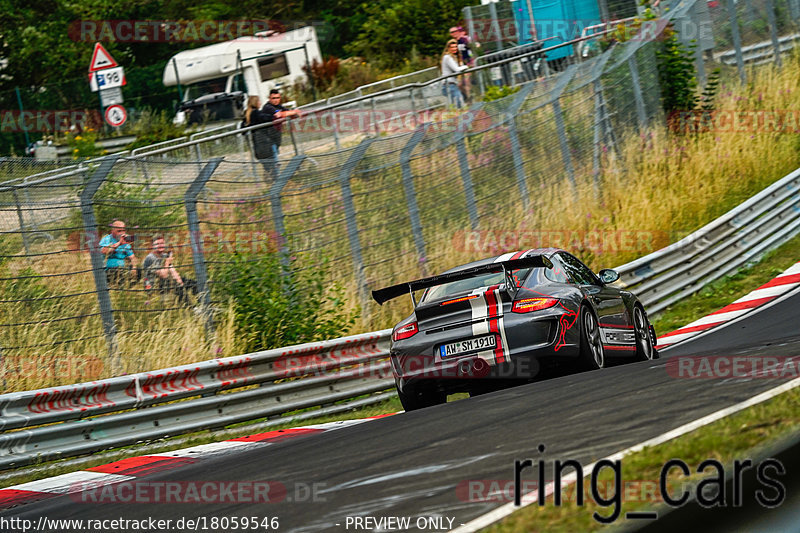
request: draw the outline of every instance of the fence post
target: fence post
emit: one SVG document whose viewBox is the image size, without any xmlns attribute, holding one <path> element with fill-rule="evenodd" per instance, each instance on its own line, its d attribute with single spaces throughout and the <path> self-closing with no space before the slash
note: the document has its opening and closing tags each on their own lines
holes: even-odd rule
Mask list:
<svg viewBox="0 0 800 533">
<path fill-rule="evenodd" d="M 401 151 L 400 159 L 403 183 L 409 214 L 413 236 L 419 259 L 420 269 L 422 275 L 426 275 L 426 263 L 427 259 L 426 255 L 424 238 L 422 232 L 421 223 L 416 198 L 416 194 L 410 164 L 411 154 L 416 147 L 424 138 L 430 125 L 429 123 L 423 123 L 417 128 Z"/>
<path fill-rule="evenodd" d="M 731 27 L 731 31 L 735 52 L 738 73 L 742 84 L 746 84 L 746 77 L 741 46 L 741 41 L 735 5 L 735 0 L 726 0 L 726 5 L 729 16 Z"/>
<path fill-rule="evenodd" d="M 465 193 L 466 205 L 470 220 L 471 229 L 478 229 L 479 222 L 473 184 L 467 156 L 465 139 L 467 130 L 476 116 L 483 106 L 484 102 L 478 102 L 467 112 L 458 117 L 457 129 L 452 142 L 456 145 L 459 167 Z"/>
<path fill-rule="evenodd" d="M 109 357 L 112 375 L 117 375 L 122 369 L 118 358 L 116 338 L 116 329 L 103 258 L 99 245 L 99 235 L 97 223 L 93 209 L 93 198 L 119 158 L 118 154 L 103 158 L 101 163 L 90 176 L 80 198 L 82 216 L 90 258 L 105 336 L 107 341 Z"/>
<path fill-rule="evenodd" d="M 775 64 L 779 67 L 783 66 L 780 56 L 780 45 L 777 32 L 777 25 L 775 13 L 774 0 L 766 0 L 765 9 L 766 7 L 770 29 L 771 38 L 775 56 Z"/>
<path fill-rule="evenodd" d="M 208 284 L 208 280 L 203 247 L 203 238 L 200 232 L 197 208 L 197 197 L 221 162 L 223 158 L 219 157 L 210 160 L 201 170 L 195 180 L 191 183 L 184 196 L 185 209 L 187 216 L 191 249 L 192 249 L 193 265 L 197 283 L 198 294 L 201 308 L 204 312 L 206 322 L 205 324 L 207 335 L 213 331 L 213 318 L 208 308 L 210 302 Z"/>
<path fill-rule="evenodd" d="M 565 71 L 560 76 L 552 92 L 550 100 L 553 110 L 562 157 L 566 173 L 574 191 L 576 191 L 576 185 L 573 167 L 562 112 L 560 105 L 559 99 L 569 83 L 577 72 L 577 64 L 573 64 Z"/>
<path fill-rule="evenodd" d="M 30 255 L 29 244 L 29 237 L 26 228 L 19 198 L 16 188 L 15 188 L 12 193 L 15 201 L 17 214 L 18 216 L 20 227 L 20 231 L 22 235 L 23 244 L 25 251 L 26 255 Z"/>
<path fill-rule="evenodd" d="M 521 88 L 515 96 L 509 108 L 506 112 L 507 117 L 509 136 L 510 138 L 516 178 L 519 191 L 522 198 L 523 208 L 527 209 L 529 205 L 529 195 L 526 182 L 526 176 L 524 166 L 524 161 L 521 154 L 521 147 L 518 135 L 515 118 L 521 107 L 534 88 L 534 84 L 528 83 Z"/>
<path fill-rule="evenodd" d="M 640 132 L 646 128 L 647 122 L 647 118 L 640 82 L 637 60 L 635 52 L 628 58 L 628 65 L 630 70 L 632 81 L 632 85 Z M 698 59 L 699 64 L 702 65 L 702 53 L 699 54 Z"/>
<path fill-rule="evenodd" d="M 354 203 L 350 182 L 350 178 L 356 166 L 363 158 L 367 150 L 375 138 L 366 138 L 352 151 L 348 159 L 342 167 L 338 177 L 340 183 L 345 212 L 348 237 L 353 258 L 353 264 L 356 282 L 359 288 L 360 298 L 364 310 L 369 309 L 368 300 L 369 295 L 364 274 L 364 266 L 361 252 L 362 250 L 359 236 Z"/>
<path fill-rule="evenodd" d="M 288 270 L 290 264 L 284 220 L 284 216 L 281 201 L 281 194 L 284 187 L 306 158 L 306 154 L 299 154 L 292 158 L 282 169 L 279 173 L 269 192 L 272 216 L 276 233 L 278 238 L 280 258 L 282 265 Z"/>
</svg>

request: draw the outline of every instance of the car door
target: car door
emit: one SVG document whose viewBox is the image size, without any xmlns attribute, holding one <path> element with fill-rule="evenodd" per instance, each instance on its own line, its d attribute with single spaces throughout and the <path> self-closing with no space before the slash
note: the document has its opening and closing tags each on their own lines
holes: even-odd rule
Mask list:
<svg viewBox="0 0 800 533">
<path fill-rule="evenodd" d="M 567 274 L 573 282 L 579 286 L 586 296 L 593 304 L 597 312 L 601 327 L 620 327 L 629 325 L 625 311 L 624 303 L 619 289 L 601 282 L 598 276 L 579 260 L 570 254 L 565 252 L 559 254 Z"/>
</svg>

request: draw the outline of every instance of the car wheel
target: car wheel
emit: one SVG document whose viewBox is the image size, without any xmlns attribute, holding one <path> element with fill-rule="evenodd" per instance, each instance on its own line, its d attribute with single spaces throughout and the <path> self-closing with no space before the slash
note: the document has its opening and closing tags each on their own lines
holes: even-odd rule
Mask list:
<svg viewBox="0 0 800 533">
<path fill-rule="evenodd" d="M 397 386 L 397 392 L 403 408 L 407 412 L 428 407 L 446 402 L 446 394 L 437 390 L 422 386 L 414 387 L 410 387 L 406 386 L 404 392 Z"/>
<path fill-rule="evenodd" d="M 580 349 L 580 355 L 586 368 L 590 369 L 597 369 L 605 367 L 605 356 L 598 321 L 592 310 L 585 305 L 581 310 Z"/>
<path fill-rule="evenodd" d="M 641 307 L 637 306 L 634 309 L 634 328 L 636 347 L 636 359 L 644 361 L 651 360 L 657 357 L 656 352 L 650 332 L 651 327 L 644 311 Z"/>
</svg>

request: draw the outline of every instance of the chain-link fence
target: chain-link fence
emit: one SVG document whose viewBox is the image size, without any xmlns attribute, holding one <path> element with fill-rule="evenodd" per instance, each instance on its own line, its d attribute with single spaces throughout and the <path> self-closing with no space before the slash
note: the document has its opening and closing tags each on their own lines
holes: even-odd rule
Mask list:
<svg viewBox="0 0 800 533">
<path fill-rule="evenodd" d="M 513 227 L 518 217 L 538 207 L 541 191 L 558 185 L 565 197 L 575 194 L 576 182 L 599 178 L 620 164 L 617 154 L 624 139 L 644 134 L 652 123 L 662 121 L 656 55 L 659 33 L 649 38 L 634 38 L 538 81 L 520 84 L 518 91 L 498 100 L 474 103 L 466 110 L 447 109 L 435 116 L 426 114 L 435 98 L 425 84 L 412 88 L 420 107 L 409 109 L 394 127 L 389 113 L 381 126 L 375 108 L 351 135 L 334 140 L 327 128 L 300 122 L 283 127 L 284 152 L 274 165 L 251 159 L 251 136 L 237 132 L 210 133 L 137 153 L 68 165 L 24 159 L 0 160 L 0 357 L 4 385 L 10 389 L 88 379 L 185 363 L 223 353 L 228 327 L 223 316 L 227 295 L 220 288 L 228 266 L 272 255 L 292 272 L 306 272 L 343 285 L 364 314 L 370 313 L 369 290 L 425 275 L 474 258 L 464 229 Z M 125 222 L 139 270 L 129 270 L 130 258 L 109 266 L 108 249 L 115 220 Z M 163 259 L 171 252 L 172 269 L 161 264 L 161 274 L 142 272 L 141 265 L 150 252 Z M 666 15 L 673 19 L 688 15 L 694 4 L 684 1 Z M 290 150 L 292 135 L 317 150 Z M 163 251 L 152 243 L 156 235 L 165 238 Z M 709 61 L 718 61 L 718 42 Z M 345 117 L 340 108 L 327 111 Z"/>
</svg>

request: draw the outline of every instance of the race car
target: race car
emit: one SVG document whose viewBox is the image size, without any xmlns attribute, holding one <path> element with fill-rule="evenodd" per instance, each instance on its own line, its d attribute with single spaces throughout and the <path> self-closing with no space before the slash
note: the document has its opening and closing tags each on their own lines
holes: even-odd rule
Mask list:
<svg viewBox="0 0 800 533">
<path fill-rule="evenodd" d="M 536 377 L 543 363 L 576 362 L 588 370 L 605 367 L 607 355 L 619 355 L 638 360 L 649 360 L 657 357 L 656 336 L 643 305 L 635 295 L 612 285 L 620 276 L 615 270 L 603 269 L 596 274 L 573 255 L 561 249 L 547 248 L 513 252 L 462 265 L 438 275 L 399 284 L 373 291 L 372 296 L 379 304 L 409 293 L 415 310 L 393 328 L 390 355 L 397 391 L 404 409 L 409 411 L 445 402 L 449 393 L 468 392 L 472 395 L 487 391 L 487 380 L 529 381 Z M 416 294 L 423 290 L 418 302 Z"/>
</svg>

